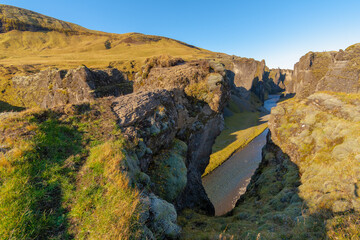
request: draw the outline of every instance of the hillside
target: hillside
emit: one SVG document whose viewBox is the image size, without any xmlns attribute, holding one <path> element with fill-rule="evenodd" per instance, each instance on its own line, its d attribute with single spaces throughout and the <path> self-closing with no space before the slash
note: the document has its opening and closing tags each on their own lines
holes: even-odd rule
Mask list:
<svg viewBox="0 0 360 240">
<path fill-rule="evenodd" d="M 76 66 L 84 64 L 90 67 L 108 67 L 110 62 L 117 62 L 112 64 L 122 65 L 124 61 L 129 61 L 133 60 L 142 62 L 148 57 L 166 53 L 171 55 L 180 56 L 186 59 L 195 58 L 199 56 L 206 56 L 211 52 L 171 39 L 163 37 L 146 35 L 137 33 L 115 34 L 89 30 L 78 25 L 66 22 L 24 9 L 5 5 L 0 5 L 0 37 L 1 65 L 35 65 L 36 69 L 49 66 L 61 66 L 65 67 Z M 109 41 L 106 46 L 105 41 Z"/>
<path fill-rule="evenodd" d="M 83 32 L 81 33 L 91 32 L 91 31 L 78 25 L 72 23 L 66 22 L 50 17 L 28 10 L 11 6 L 0 4 L 0 33 L 8 32 L 12 30 L 31 31 L 54 31 L 72 33 L 76 33 Z"/>
<path fill-rule="evenodd" d="M 90 68 L 100 68 L 115 67 L 124 72 L 132 79 L 134 73 L 138 72 L 147 58 L 163 54 L 181 57 L 186 60 L 214 57 L 216 53 L 195 47 L 179 41 L 164 37 L 147 35 L 136 33 L 114 34 L 89 30 L 80 26 L 42 15 L 28 10 L 6 5 L 0 5 L 0 100 L 16 106 L 24 106 L 24 104 L 15 97 L 17 94 L 12 85 L 11 78 L 15 75 L 29 75 L 50 68 L 69 69 L 84 65 Z"/>
</svg>

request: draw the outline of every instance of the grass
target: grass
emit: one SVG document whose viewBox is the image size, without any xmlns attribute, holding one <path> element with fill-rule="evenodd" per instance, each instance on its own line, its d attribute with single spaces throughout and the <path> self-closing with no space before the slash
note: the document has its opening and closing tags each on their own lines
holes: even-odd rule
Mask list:
<svg viewBox="0 0 360 240">
<path fill-rule="evenodd" d="M 64 125 L 53 119 L 47 120 L 41 123 L 30 123 L 35 120 L 30 117 L 29 124 L 26 128 L 35 133 L 30 141 L 17 141 L 11 153 L 2 157 L 2 165 L 7 167 L 2 167 L 1 174 L 0 201 L 2 220 L 0 224 L 0 235 L 7 239 L 21 239 L 46 238 L 50 236 L 54 238 L 70 238 L 66 231 L 68 226 L 66 218 L 66 208 L 60 203 L 66 199 L 63 199 L 71 189 L 70 181 L 73 171 L 65 165 L 66 159 L 71 155 L 75 155 L 81 153 L 81 136 L 74 128 Z M 78 164 L 79 158 L 74 158 L 75 162 L 72 164 Z"/>
<path fill-rule="evenodd" d="M 2 22 L 2 26 L 5 31 L 16 29 L 21 30 L 28 30 L 32 27 L 37 29 L 46 30 L 52 30 L 64 32 L 89 32 L 91 31 L 78 25 L 66 22 L 49 17 L 28 10 L 15 7 L 7 5 L 0 4 L 0 18 Z"/>
<path fill-rule="evenodd" d="M 215 143 L 212 148 L 212 153 L 210 157 L 209 163 L 202 176 L 205 176 L 211 172 L 219 166 L 235 153 L 235 152 L 244 147 L 267 128 L 267 122 L 262 122 L 260 119 L 260 114 L 257 112 L 240 112 L 235 103 L 231 101 L 230 104 L 230 109 L 234 114 L 225 118 L 225 129 L 221 133 L 216 139 Z"/>
<path fill-rule="evenodd" d="M 63 68 L 71 68 L 76 67 L 82 64 L 92 68 L 103 68 L 108 66 L 110 62 L 117 63 L 131 61 L 135 61 L 141 67 L 147 58 L 154 56 L 167 54 L 187 60 L 210 56 L 215 54 L 209 51 L 197 48 L 190 47 L 178 41 L 162 37 L 158 37 L 159 41 L 151 41 L 151 36 L 136 33 L 118 34 L 107 34 L 99 35 L 95 34 L 87 35 L 69 35 L 57 32 L 24 32 L 14 30 L 0 35 L 0 44 L 1 56 L 0 63 L 6 66 L 15 65 L 31 65 L 40 68 L 45 68 L 49 66 L 55 66 Z M 107 40 L 111 41 L 111 49 L 106 49 L 104 44 Z M 128 38 L 134 39 L 129 43 L 125 43 Z M 132 66 L 128 66 L 128 71 L 131 71 Z M 141 69 L 134 69 L 138 71 Z"/>
<path fill-rule="evenodd" d="M 51 110 L 41 110 L 33 109 L 22 112 L 1 120 L 0 125 L 0 147 L 6 151 L 0 152 L 0 213 L 2 217 L 0 223 L 0 236 L 5 239 L 117 239 L 137 239 L 141 233 L 138 220 L 140 207 L 139 200 L 139 192 L 129 184 L 128 176 L 122 169 L 128 157 L 125 150 L 129 147 L 116 126 L 116 120 L 111 111 L 110 102 L 104 102 L 63 107 Z"/>
<path fill-rule="evenodd" d="M 121 171 L 120 167 L 126 158 L 122 150 L 124 147 L 124 140 L 118 140 L 116 141 L 108 141 L 91 149 L 89 157 L 80 171 L 79 176 L 78 189 L 75 194 L 71 210 L 69 214 L 73 225 L 73 231 L 76 239 L 138 239 L 141 234 L 139 219 L 139 192 L 129 186 L 129 181 Z"/>
</svg>

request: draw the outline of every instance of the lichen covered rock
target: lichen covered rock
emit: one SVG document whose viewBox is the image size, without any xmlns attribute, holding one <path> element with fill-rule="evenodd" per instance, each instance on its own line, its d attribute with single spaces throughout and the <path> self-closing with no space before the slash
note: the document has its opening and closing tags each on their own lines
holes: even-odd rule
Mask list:
<svg viewBox="0 0 360 240">
<path fill-rule="evenodd" d="M 295 99 L 283 103 L 274 109 L 270 118 L 269 127 L 273 134 L 273 141 L 283 149 L 299 167 L 302 184 L 299 188 L 299 195 L 314 212 L 321 211 L 343 212 L 350 211 L 360 211 L 360 200 L 358 190 L 360 167 L 356 158 L 360 153 L 360 139 L 359 135 L 360 129 L 359 121 L 360 117 L 360 98 L 358 94 L 325 93 L 316 93 L 303 100 Z"/>
</svg>

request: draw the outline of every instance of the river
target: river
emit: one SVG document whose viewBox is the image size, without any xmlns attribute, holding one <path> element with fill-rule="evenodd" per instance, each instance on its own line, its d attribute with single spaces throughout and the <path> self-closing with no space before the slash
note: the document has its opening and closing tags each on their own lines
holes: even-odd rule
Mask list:
<svg viewBox="0 0 360 240">
<path fill-rule="evenodd" d="M 262 157 L 261 155 L 262 149 L 266 142 L 266 136 L 269 130 L 267 129 L 255 138 L 246 146 L 238 151 L 220 166 L 202 179 L 203 185 L 209 197 L 215 208 L 215 215 L 218 216 L 226 213 L 233 209 L 237 201 L 243 193 L 245 193 L 247 185 L 250 181 L 251 177 L 254 173 L 260 162 Z M 264 107 L 270 111 L 272 107 L 274 107 L 279 99 L 280 95 L 269 95 L 269 99 L 264 102 Z"/>
</svg>

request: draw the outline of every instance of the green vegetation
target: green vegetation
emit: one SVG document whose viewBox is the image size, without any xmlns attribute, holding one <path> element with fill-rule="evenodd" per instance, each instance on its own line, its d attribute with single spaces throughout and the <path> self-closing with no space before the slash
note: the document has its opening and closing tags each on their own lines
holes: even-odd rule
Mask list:
<svg viewBox="0 0 360 240">
<path fill-rule="evenodd" d="M 108 40 L 106 40 L 104 44 L 104 45 L 106 49 L 110 49 L 111 47 L 111 42 Z"/>
<path fill-rule="evenodd" d="M 187 179 L 187 169 L 185 164 L 186 158 L 187 149 L 187 145 L 183 142 L 179 140 L 175 139 L 170 149 L 162 151 L 154 158 L 152 163 L 149 168 L 149 174 L 154 185 L 154 190 L 157 195 L 166 200 L 172 203 L 181 192 L 182 192 L 186 185 Z"/>
<path fill-rule="evenodd" d="M 141 226 L 139 222 L 139 192 L 129 186 L 128 178 L 120 171 L 120 166 L 124 164 L 126 157 L 122 149 L 124 149 L 124 140 L 120 139 L 115 141 L 108 141 L 91 149 L 89 157 L 79 173 L 80 178 L 78 184 L 78 189 L 75 193 L 72 209 L 69 214 L 75 226 L 73 230 L 76 239 L 130 239 L 139 239 L 141 235 Z"/>
<path fill-rule="evenodd" d="M 191 97 L 196 101 L 211 102 L 214 95 L 210 91 L 207 83 L 203 81 L 201 82 L 200 82 L 188 85 L 186 87 L 184 90 L 186 94 L 187 95 Z"/>
<path fill-rule="evenodd" d="M 231 100 L 229 104 L 229 110 L 233 113 L 231 116 L 225 117 L 225 129 L 221 133 L 216 139 L 215 143 L 212 148 L 212 153 L 210 157 L 209 163 L 203 174 L 203 176 L 208 174 L 228 159 L 230 156 L 241 148 L 245 146 L 250 142 L 257 136 L 263 132 L 267 127 L 267 122 L 260 120 L 260 114 L 257 112 L 241 112 L 234 101 Z"/>
<path fill-rule="evenodd" d="M 85 239 L 89 238 L 94 239 L 138 239 L 140 232 L 138 224 L 139 208 L 139 193 L 129 183 L 126 174 L 121 171 L 123 165 L 126 160 L 126 143 L 115 126 L 116 119 L 111 112 L 109 103 L 105 101 L 100 103 L 68 106 L 51 110 L 40 110 L 34 109 L 12 115 L 0 120 L 0 214 L 2 218 L 0 222 L 0 236 L 5 239 Z"/>
</svg>

